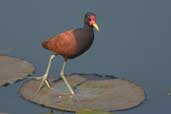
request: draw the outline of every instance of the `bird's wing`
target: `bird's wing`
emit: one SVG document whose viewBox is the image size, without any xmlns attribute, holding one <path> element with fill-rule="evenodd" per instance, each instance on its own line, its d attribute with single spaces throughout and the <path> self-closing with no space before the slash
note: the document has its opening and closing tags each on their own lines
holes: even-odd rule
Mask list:
<svg viewBox="0 0 171 114">
<path fill-rule="evenodd" d="M 47 48 L 47 49 L 56 53 L 63 54 L 61 55 L 71 54 L 75 51 L 76 47 L 76 42 L 74 34 L 74 29 L 70 30 L 69 30 L 63 33 L 61 33 L 55 36 L 49 38 L 49 39 L 45 41 L 43 41 L 47 43 L 41 43 L 46 45 L 42 46 L 46 48 Z"/>
</svg>

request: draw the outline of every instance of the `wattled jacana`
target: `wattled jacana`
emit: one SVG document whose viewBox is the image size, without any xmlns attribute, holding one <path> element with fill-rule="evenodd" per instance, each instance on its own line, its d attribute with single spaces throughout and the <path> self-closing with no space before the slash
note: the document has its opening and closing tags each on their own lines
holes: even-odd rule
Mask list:
<svg viewBox="0 0 171 114">
<path fill-rule="evenodd" d="M 72 59 L 80 55 L 90 48 L 91 44 L 92 45 L 94 38 L 94 34 L 93 27 L 97 29 L 98 32 L 99 30 L 99 28 L 97 24 L 96 23 L 96 16 L 94 13 L 90 12 L 89 12 L 85 14 L 84 21 L 84 25 L 82 28 L 72 29 L 59 34 L 53 37 L 51 37 L 45 41 L 42 42 L 42 44 L 43 48 L 47 49 L 55 54 L 52 54 L 49 60 L 47 68 L 45 73 L 43 77 L 41 77 L 42 79 L 41 83 L 40 83 L 38 91 L 39 90 L 40 90 L 44 83 L 50 88 L 52 87 L 47 78 L 51 65 L 51 64 L 56 55 L 60 55 L 63 56 L 64 60 L 64 61 L 61 72 L 61 76 L 65 83 L 72 95 L 76 94 L 75 93 L 70 85 L 64 75 L 64 70 L 66 63 L 68 59 Z"/>
</svg>

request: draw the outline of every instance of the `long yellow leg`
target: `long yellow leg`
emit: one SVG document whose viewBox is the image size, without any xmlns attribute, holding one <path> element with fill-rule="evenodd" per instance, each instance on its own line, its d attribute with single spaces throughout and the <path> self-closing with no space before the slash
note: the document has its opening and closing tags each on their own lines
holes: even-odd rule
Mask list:
<svg viewBox="0 0 171 114">
<path fill-rule="evenodd" d="M 62 67 L 61 74 L 60 72 L 62 79 L 63 79 L 65 83 L 72 95 L 75 95 L 75 93 L 72 88 L 70 84 L 68 82 L 65 76 L 64 75 L 64 71 L 66 63 L 66 60 L 65 60 Z"/>
<path fill-rule="evenodd" d="M 51 85 L 47 79 L 49 72 L 52 62 L 56 56 L 56 54 L 55 56 L 54 54 L 50 56 L 47 68 L 45 74 L 44 74 L 42 78 L 41 76 L 42 79 L 38 89 L 38 91 L 41 89 L 44 83 L 48 86 L 46 87 L 52 88 Z"/>
</svg>

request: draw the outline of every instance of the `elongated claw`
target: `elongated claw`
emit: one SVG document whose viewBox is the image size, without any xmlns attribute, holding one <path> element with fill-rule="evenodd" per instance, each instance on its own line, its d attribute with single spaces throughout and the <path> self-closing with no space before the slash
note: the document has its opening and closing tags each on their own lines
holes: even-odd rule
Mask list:
<svg viewBox="0 0 171 114">
<path fill-rule="evenodd" d="M 27 77 L 30 79 L 40 80 L 44 77 L 40 76 L 38 77 Z"/>
<path fill-rule="evenodd" d="M 38 88 L 35 93 L 33 97 L 34 97 L 39 93 L 41 89 L 44 85 L 45 83 L 49 89 L 53 89 L 52 85 L 48 79 L 43 77 L 39 77 L 38 80 L 42 79 Z"/>
<path fill-rule="evenodd" d="M 44 83 L 46 84 L 48 88 L 53 89 L 52 86 L 52 84 L 48 81 L 47 77 L 48 77 L 49 72 L 52 62 L 56 56 L 55 54 L 54 54 L 50 56 L 47 68 L 46 67 L 46 71 L 44 75 L 45 76 L 37 77 L 32 77 L 32 79 L 41 80 L 40 84 L 34 96 L 38 94 L 42 87 L 43 87 Z"/>
<path fill-rule="evenodd" d="M 42 79 L 38 89 L 38 91 L 43 87 L 44 83 L 46 84 L 49 89 L 53 89 L 52 86 L 52 85 L 48 79 L 43 77 L 43 79 Z"/>
</svg>

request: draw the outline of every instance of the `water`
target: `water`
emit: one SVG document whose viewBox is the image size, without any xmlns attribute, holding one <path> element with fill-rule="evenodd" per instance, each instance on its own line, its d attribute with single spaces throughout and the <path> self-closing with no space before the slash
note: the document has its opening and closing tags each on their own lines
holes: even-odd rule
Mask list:
<svg viewBox="0 0 171 114">
<path fill-rule="evenodd" d="M 95 32 L 95 42 L 89 51 L 83 55 L 75 59 L 68 62 L 66 70 L 66 73 L 78 72 L 85 73 L 90 73 L 111 74 L 132 80 L 144 87 L 147 94 L 148 99 L 142 106 L 129 110 L 116 112 L 119 114 L 149 114 L 156 113 L 154 114 L 168 113 L 170 112 L 171 98 L 166 95 L 171 86 L 171 74 L 170 70 L 171 66 L 171 55 L 170 51 L 171 47 L 170 43 L 171 41 L 171 6 L 170 8 L 171 1 L 167 0 L 122 0 L 105 1 L 93 0 L 82 1 L 78 0 L 73 1 L 63 0 L 53 0 L 49 1 L 45 0 L 28 0 L 30 1 L 17 0 L 13 1 L 5 0 L 0 2 L 0 46 L 1 54 L 4 53 L 13 56 L 23 58 L 33 63 L 36 67 L 36 71 L 35 75 L 40 75 L 44 73 L 48 58 L 51 53 L 43 49 L 40 44 L 41 42 L 49 37 L 61 32 L 67 29 L 75 27 L 81 27 L 84 14 L 88 11 L 94 11 L 97 15 L 97 21 L 100 26 L 100 32 Z M 0 112 L 4 112 L 14 114 L 42 114 L 49 111 L 48 109 L 37 106 L 23 100 L 19 96 L 18 90 L 22 82 L 4 88 L 0 88 Z M 54 63 L 51 72 L 52 75 L 56 76 L 60 71 L 63 59 L 58 56 Z"/>
</svg>

